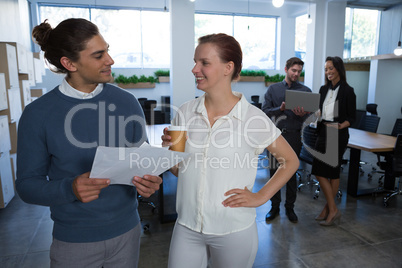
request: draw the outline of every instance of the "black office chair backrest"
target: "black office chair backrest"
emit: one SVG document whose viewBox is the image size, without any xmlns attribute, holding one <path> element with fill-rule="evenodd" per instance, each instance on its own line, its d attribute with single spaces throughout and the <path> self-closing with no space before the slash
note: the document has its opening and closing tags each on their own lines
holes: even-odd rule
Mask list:
<svg viewBox="0 0 402 268">
<path fill-rule="evenodd" d="M 306 148 L 307 147 L 314 149 L 317 138 L 317 136 L 316 129 L 306 126 L 303 130 L 302 142 L 302 146 L 301 151 L 299 156 L 300 160 L 301 160 L 309 164 L 313 164 L 313 157 L 310 153 Z"/>
<path fill-rule="evenodd" d="M 353 128 L 359 128 L 360 123 L 363 116 L 364 114 L 365 116 L 366 112 L 365 110 L 358 110 L 357 108 L 356 113 L 356 117 L 355 122 L 350 126 Z"/>
<path fill-rule="evenodd" d="M 138 101 L 143 109 L 144 109 L 145 101 L 147 101 L 147 98 L 138 98 Z"/>
<path fill-rule="evenodd" d="M 393 169 L 394 173 L 398 173 L 393 175 L 401 176 L 402 174 L 402 134 L 398 134 L 394 149 L 393 162 Z"/>
<path fill-rule="evenodd" d="M 380 117 L 373 115 L 369 115 L 365 114 L 367 115 L 363 115 L 358 128 L 359 129 L 375 133 L 377 132 L 378 127 L 380 119 Z"/>
<path fill-rule="evenodd" d="M 397 118 L 393 128 L 391 135 L 393 136 L 397 136 L 398 134 L 402 134 L 402 118 L 399 118 L 398 120 Z"/>
<path fill-rule="evenodd" d="M 259 103 L 259 95 L 252 95 L 251 97 L 251 101 L 255 103 Z"/>
<path fill-rule="evenodd" d="M 260 109 L 262 108 L 262 103 L 258 103 L 255 102 L 251 103 L 251 104 Z"/>
<path fill-rule="evenodd" d="M 377 107 L 378 105 L 374 103 L 369 103 L 371 104 L 367 104 L 366 107 L 366 111 L 373 115 L 378 115 L 377 111 Z"/>
<path fill-rule="evenodd" d="M 144 103 L 144 109 L 154 109 L 157 105 L 157 101 L 155 100 L 146 100 Z"/>
</svg>

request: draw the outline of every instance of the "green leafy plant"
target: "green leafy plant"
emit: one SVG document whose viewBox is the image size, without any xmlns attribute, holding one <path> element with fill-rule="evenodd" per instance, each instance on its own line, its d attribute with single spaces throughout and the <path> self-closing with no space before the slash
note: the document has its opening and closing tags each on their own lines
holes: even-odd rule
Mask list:
<svg viewBox="0 0 402 268">
<path fill-rule="evenodd" d="M 164 76 L 169 77 L 170 75 L 170 70 L 160 70 L 162 69 L 155 71 L 154 74 L 156 77 L 160 77 L 161 76 L 166 77 Z"/>
<path fill-rule="evenodd" d="M 120 75 L 115 78 L 114 81 L 115 83 L 120 84 L 129 84 L 131 83 L 135 84 L 141 82 L 145 82 L 154 83 L 158 82 L 158 81 L 157 77 L 151 76 L 146 77 L 145 75 L 141 75 L 138 79 L 138 76 L 137 75 L 133 75 L 128 77 L 120 74 Z M 113 75 L 114 77 L 114 74 Z"/>
<path fill-rule="evenodd" d="M 240 74 L 240 76 L 265 76 L 267 75 L 265 71 L 261 70 L 242 70 Z"/>
<path fill-rule="evenodd" d="M 272 76 L 268 75 L 265 76 L 265 82 L 279 82 L 283 81 L 283 80 L 285 77 L 285 75 L 276 74 Z"/>
</svg>

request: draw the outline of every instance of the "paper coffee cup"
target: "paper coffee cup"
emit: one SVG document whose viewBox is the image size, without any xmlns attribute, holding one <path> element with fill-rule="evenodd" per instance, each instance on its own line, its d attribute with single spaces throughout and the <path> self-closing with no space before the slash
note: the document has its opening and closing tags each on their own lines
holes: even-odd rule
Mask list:
<svg viewBox="0 0 402 268">
<path fill-rule="evenodd" d="M 169 126 L 168 129 L 168 135 L 171 136 L 171 140 L 172 144 L 170 147 L 171 150 L 180 152 L 184 152 L 185 148 L 186 138 L 187 134 L 187 130 L 186 127 L 182 126 Z"/>
</svg>

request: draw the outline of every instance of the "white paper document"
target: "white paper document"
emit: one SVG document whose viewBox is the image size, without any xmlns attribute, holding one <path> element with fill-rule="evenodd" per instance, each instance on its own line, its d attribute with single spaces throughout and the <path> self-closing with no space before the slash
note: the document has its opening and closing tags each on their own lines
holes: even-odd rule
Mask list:
<svg viewBox="0 0 402 268">
<path fill-rule="evenodd" d="M 154 175 L 158 176 L 175 165 L 189 158 L 191 154 L 172 151 L 165 148 L 158 147 L 154 147 L 145 142 L 139 147 L 110 147 L 98 146 L 90 175 L 90 178 L 101 178 L 110 179 L 112 184 L 118 184 L 133 185 L 132 180 L 134 176 Z"/>
</svg>

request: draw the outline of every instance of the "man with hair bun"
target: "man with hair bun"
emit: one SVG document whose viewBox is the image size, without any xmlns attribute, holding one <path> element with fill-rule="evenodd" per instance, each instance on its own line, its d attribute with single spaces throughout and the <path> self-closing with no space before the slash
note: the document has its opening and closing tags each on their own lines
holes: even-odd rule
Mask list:
<svg viewBox="0 0 402 268">
<path fill-rule="evenodd" d="M 97 146 L 120 147 L 140 146 L 147 139 L 143 112 L 136 98 L 131 94 L 107 82 L 111 81 L 111 66 L 115 63 L 108 53 L 108 45 L 100 34 L 96 25 L 84 19 L 68 19 L 63 21 L 54 29 L 45 21 L 33 29 L 32 36 L 44 52 L 45 58 L 52 66 L 52 70 L 66 75 L 61 84 L 26 107 L 21 117 L 18 129 L 17 170 L 16 188 L 21 199 L 28 203 L 50 207 L 51 217 L 54 222 L 53 231 L 53 240 L 50 251 L 51 267 L 138 267 L 141 226 L 138 211 L 137 193 L 147 198 L 156 191 L 162 181 L 160 177 L 148 175 L 132 178 L 133 186 L 115 184 L 111 186 L 109 178 L 93 178 L 89 177 Z"/>
</svg>

